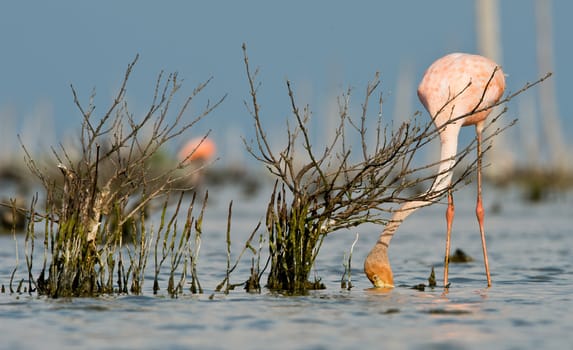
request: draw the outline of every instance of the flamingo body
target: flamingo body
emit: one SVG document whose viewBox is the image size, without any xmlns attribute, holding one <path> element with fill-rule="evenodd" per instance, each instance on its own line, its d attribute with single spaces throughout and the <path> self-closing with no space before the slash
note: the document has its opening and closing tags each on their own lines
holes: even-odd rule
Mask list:
<svg viewBox="0 0 573 350">
<path fill-rule="evenodd" d="M 191 162 L 192 161 L 201 161 L 205 162 L 211 159 L 215 155 L 216 151 L 216 147 L 214 142 L 209 138 L 198 137 L 190 140 L 184 145 L 178 153 L 178 159 L 181 161 Z"/>
<path fill-rule="evenodd" d="M 428 68 L 418 88 L 418 95 L 420 100 L 432 117 L 437 127 L 441 126 L 452 118 L 461 116 L 496 103 L 501 97 L 504 91 L 505 83 L 503 72 L 498 68 L 492 80 L 492 75 L 498 66 L 495 62 L 483 56 L 459 53 L 452 53 L 437 60 Z M 458 123 L 462 126 L 473 125 L 485 120 L 491 111 L 490 109 L 463 117 Z"/>
<path fill-rule="evenodd" d="M 478 194 L 476 212 L 481 235 L 488 286 L 491 285 L 483 225 L 484 214 L 481 195 L 481 138 L 484 122 L 491 111 L 490 107 L 499 101 L 505 89 L 505 81 L 503 73 L 499 66 L 491 60 L 482 56 L 460 53 L 452 53 L 437 60 L 427 69 L 418 88 L 418 95 L 422 103 L 429 113 L 439 133 L 441 145 L 440 164 L 438 173 L 428 193 L 439 193 L 450 187 L 457 150 L 458 135 L 462 126 L 475 125 L 478 143 Z M 391 238 L 405 218 L 420 207 L 431 204 L 429 201 L 411 201 L 403 204 L 394 214 L 365 260 L 364 271 L 375 287 L 393 287 L 393 276 L 387 253 Z M 454 215 L 453 195 L 448 190 L 448 207 L 446 212 L 447 230 L 444 275 L 444 286 L 447 286 L 448 272 L 448 261 L 451 229 Z"/>
</svg>

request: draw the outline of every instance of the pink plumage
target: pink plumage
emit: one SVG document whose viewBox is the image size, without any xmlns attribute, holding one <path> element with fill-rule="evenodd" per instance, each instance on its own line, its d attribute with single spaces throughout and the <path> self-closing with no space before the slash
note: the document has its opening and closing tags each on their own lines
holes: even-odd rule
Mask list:
<svg viewBox="0 0 573 350">
<path fill-rule="evenodd" d="M 430 115 L 439 133 L 441 145 L 439 169 L 428 194 L 440 193 L 450 187 L 457 153 L 458 134 L 462 126 L 475 125 L 477 140 L 477 192 L 476 215 L 480 230 L 487 283 L 491 287 L 491 282 L 483 222 L 484 216 L 481 185 L 482 149 L 482 132 L 485 120 L 491 112 L 491 107 L 500 100 L 504 92 L 505 86 L 504 74 L 499 66 L 491 60 L 482 56 L 459 53 L 452 53 L 437 60 L 427 69 L 418 88 L 418 96 Z M 365 260 L 364 271 L 375 287 L 394 287 L 393 275 L 387 252 L 391 240 L 395 232 L 406 217 L 422 206 L 432 203 L 428 201 L 412 201 L 404 204 L 395 213 Z M 450 238 L 454 214 L 453 194 L 448 190 L 448 205 L 446 213 L 446 251 L 444 267 L 444 286 L 448 287 L 448 266 L 450 246 Z"/>
<path fill-rule="evenodd" d="M 216 151 L 216 147 L 214 142 L 209 138 L 198 137 L 190 140 L 184 145 L 178 153 L 178 157 L 180 161 L 186 160 L 187 162 L 196 161 L 201 161 L 205 162 L 211 159 L 215 155 Z"/>
<path fill-rule="evenodd" d="M 492 105 L 500 100 L 505 88 L 505 79 L 501 68 L 493 61 L 483 56 L 459 53 L 452 53 L 437 60 L 428 68 L 418 88 L 418 96 L 438 127 L 442 125 L 453 117 L 458 117 Z M 460 121 L 463 126 L 475 124 L 484 121 L 492 109 L 467 116 Z"/>
</svg>

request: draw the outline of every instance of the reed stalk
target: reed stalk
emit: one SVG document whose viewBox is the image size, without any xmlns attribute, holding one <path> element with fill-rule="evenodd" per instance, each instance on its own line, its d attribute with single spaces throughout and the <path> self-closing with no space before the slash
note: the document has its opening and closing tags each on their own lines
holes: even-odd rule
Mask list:
<svg viewBox="0 0 573 350">
<path fill-rule="evenodd" d="M 351 290 L 353 286 L 352 283 L 351 268 L 352 270 L 352 257 L 355 246 L 359 238 L 359 234 L 357 233 L 355 238 L 351 246 L 349 251 L 348 256 L 344 255 L 343 263 L 344 271 L 343 275 L 341 279 L 341 288 L 344 289 Z"/>
</svg>

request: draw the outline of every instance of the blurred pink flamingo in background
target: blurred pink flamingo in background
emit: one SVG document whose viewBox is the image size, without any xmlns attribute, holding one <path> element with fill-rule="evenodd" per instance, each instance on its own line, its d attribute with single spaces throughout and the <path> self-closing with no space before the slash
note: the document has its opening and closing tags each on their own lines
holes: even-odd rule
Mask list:
<svg viewBox="0 0 573 350">
<path fill-rule="evenodd" d="M 182 147 L 178 153 L 178 157 L 179 161 L 191 163 L 195 161 L 206 162 L 212 159 L 216 152 L 216 146 L 214 142 L 210 138 L 204 137 L 198 137 L 190 140 Z"/>
<path fill-rule="evenodd" d="M 212 160 L 216 153 L 216 146 L 214 141 L 207 137 L 198 137 L 190 140 L 180 149 L 177 155 L 178 160 L 188 165 L 188 170 L 190 171 L 190 175 L 186 180 L 191 186 L 195 188 L 201 185 L 203 181 L 205 166 Z"/>
</svg>

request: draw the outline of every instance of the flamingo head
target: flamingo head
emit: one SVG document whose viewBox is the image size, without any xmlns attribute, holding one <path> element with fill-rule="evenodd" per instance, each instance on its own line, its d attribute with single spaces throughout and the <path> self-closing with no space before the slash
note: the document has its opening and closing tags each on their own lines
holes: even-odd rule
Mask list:
<svg viewBox="0 0 573 350">
<path fill-rule="evenodd" d="M 387 253 L 387 246 L 382 243 L 377 243 L 368 255 L 364 263 L 364 271 L 368 278 L 376 288 L 394 288 L 393 276 Z"/>
</svg>

